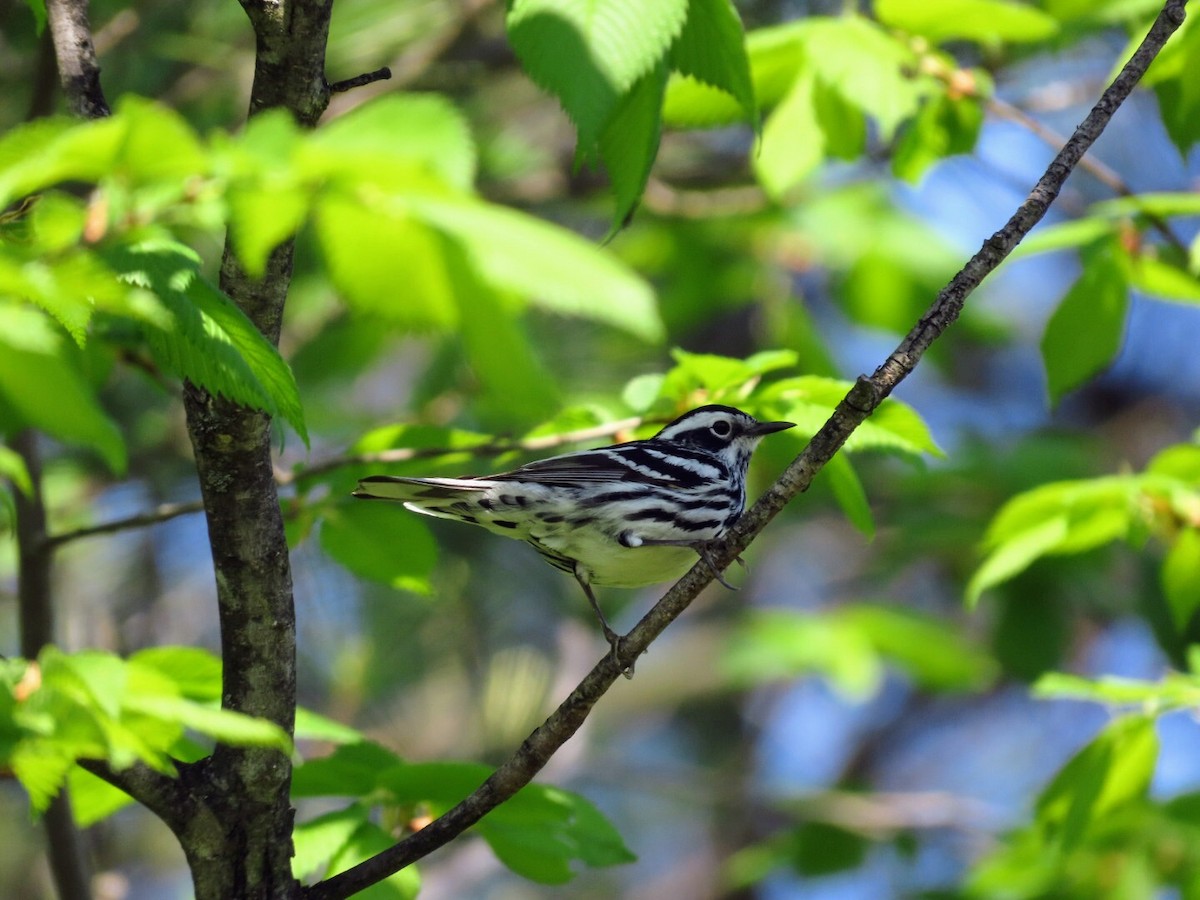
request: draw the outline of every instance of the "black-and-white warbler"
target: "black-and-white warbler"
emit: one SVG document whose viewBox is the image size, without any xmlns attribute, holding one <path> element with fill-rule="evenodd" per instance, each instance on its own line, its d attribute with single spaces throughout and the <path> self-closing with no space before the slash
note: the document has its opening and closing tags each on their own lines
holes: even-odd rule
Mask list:
<svg viewBox="0 0 1200 900">
<path fill-rule="evenodd" d="M 458 478 L 418 478 L 378 475 L 362 478 L 354 497 L 398 501 L 414 512 L 466 522 L 531 544 L 549 564 L 574 575 L 583 589 L 615 653 L 619 639 L 607 623 L 591 585 L 635 587 L 677 579 L 701 557 L 720 578 L 705 549 L 707 542 L 717 539 L 740 517 L 745 505 L 745 480 L 751 454 L 763 436 L 792 427 L 791 422 L 762 422 L 729 406 L 707 405 L 685 413 L 650 438 L 551 457 L 500 474 Z"/>
</svg>

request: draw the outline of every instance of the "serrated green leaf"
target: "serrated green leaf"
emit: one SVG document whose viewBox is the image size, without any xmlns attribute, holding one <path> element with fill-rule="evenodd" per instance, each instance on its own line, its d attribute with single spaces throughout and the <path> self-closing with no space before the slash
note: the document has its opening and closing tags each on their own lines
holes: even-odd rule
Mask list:
<svg viewBox="0 0 1200 900">
<path fill-rule="evenodd" d="M 63 441 L 95 450 L 113 472 L 123 473 L 126 463 L 125 444 L 118 428 L 101 408 L 93 390 L 82 375 L 76 349 L 64 341 L 45 316 L 31 309 L 0 303 L 0 415 L 0 431 L 10 434 L 27 427 L 37 428 Z M 54 403 L 46 403 L 46 397 L 54 397 Z"/>
<path fill-rule="evenodd" d="M 477 271 L 496 288 L 512 291 L 546 311 L 588 317 L 620 328 L 648 341 L 660 340 L 663 332 L 650 285 L 608 253 L 566 230 L 510 209 L 477 202 L 421 198 L 410 203 L 416 216 L 459 242 Z"/>
<path fill-rule="evenodd" d="M 171 315 L 172 328 L 147 327 L 145 333 L 150 350 L 166 369 L 232 401 L 283 417 L 308 445 L 308 437 L 296 383 L 290 370 L 276 349 L 226 296 L 200 275 L 196 258 L 186 247 L 166 241 L 148 241 L 134 246 L 114 248 L 108 253 L 108 261 L 124 281 L 153 291 Z"/>
<path fill-rule="evenodd" d="M 1103 246 L 1083 254 L 1084 269 L 1080 277 L 1068 291 L 1048 323 L 1041 342 L 1041 350 L 1047 376 L 1047 385 L 1051 403 L 1055 404 L 1068 392 L 1080 386 L 1108 366 L 1114 358 L 1122 342 L 1128 305 L 1128 288 L 1123 268 L 1112 249 Z"/>
<path fill-rule="evenodd" d="M 1161 569 L 1161 582 L 1173 622 L 1179 632 L 1183 633 L 1200 608 L 1200 531 L 1194 528 L 1185 528 L 1180 531 L 1168 552 Z"/>
<path fill-rule="evenodd" d="M 789 92 L 803 64 L 803 34 L 807 26 L 807 20 L 799 20 L 788 24 L 753 30 L 747 34 L 745 43 L 754 95 L 759 108 L 771 108 Z M 672 77 L 668 85 L 663 111 L 664 122 L 676 127 L 710 127 L 732 124 L 744 118 L 743 107 L 731 94 L 691 77 Z"/>
<path fill-rule="evenodd" d="M 623 96 L 599 135 L 598 144 L 599 156 L 609 174 L 616 203 L 611 231 L 615 233 L 631 216 L 644 190 L 659 147 L 661 132 L 661 110 L 667 75 L 665 62 L 646 74 Z"/>
<path fill-rule="evenodd" d="M 1143 798 L 1149 786 L 1158 752 L 1158 742 L 1152 717 L 1131 716 L 1115 720 L 1068 762 L 1037 800 L 1036 821 L 1043 834 L 1056 847 L 1068 852 L 1078 846 L 1094 823 L 1122 806 Z"/>
<path fill-rule="evenodd" d="M 0 141 L 0 208 L 6 207 L 15 200 L 33 192 L 70 180 L 95 183 L 111 170 L 126 131 L 126 123 L 116 117 L 82 122 L 64 117 L 40 119 L 9 131 Z"/>
<path fill-rule="evenodd" d="M 952 40 L 967 40 L 987 44 L 999 42 L 1037 42 L 1053 37 L 1059 30 L 1058 22 L 1051 16 L 1031 6 L 994 0 L 922 0 L 918 3 L 907 0 L 876 0 L 874 10 L 880 21 L 888 26 L 923 36 L 936 44 Z"/>
<path fill-rule="evenodd" d="M 752 121 L 756 118 L 757 110 L 742 24 L 737 12 L 730 0 L 690 0 L 685 25 L 670 51 L 670 65 L 673 70 L 725 93 L 736 101 L 746 119 Z"/>
<path fill-rule="evenodd" d="M 394 588 L 427 594 L 430 590 L 429 580 L 437 557 L 436 545 L 429 531 L 416 515 L 406 510 L 399 504 L 348 499 L 328 508 L 320 532 L 320 544 L 332 558 L 359 576 L 386 584 Z"/>
<path fill-rule="evenodd" d="M 800 33 L 806 61 L 813 75 L 840 93 L 847 102 L 875 119 L 884 140 L 890 140 L 898 125 L 916 112 L 922 97 L 932 89 L 931 82 L 913 77 L 917 61 L 913 50 L 869 20 L 855 15 L 836 18 L 819 17 L 805 20 L 806 28 Z"/>
<path fill-rule="evenodd" d="M 71 756 L 60 752 L 52 745 L 42 742 L 37 743 L 25 742 L 18 746 L 7 762 L 29 796 L 31 809 L 34 814 L 44 812 L 50 802 L 59 792 L 73 763 Z"/>
<path fill-rule="evenodd" d="M 557 97 L 578 131 L 580 149 L 588 156 L 619 103 L 636 83 L 661 63 L 685 25 L 689 0 L 664 0 L 649 4 L 636 0 L 514 0 L 508 6 L 507 25 L 509 41 L 530 78 L 542 88 Z"/>
</svg>

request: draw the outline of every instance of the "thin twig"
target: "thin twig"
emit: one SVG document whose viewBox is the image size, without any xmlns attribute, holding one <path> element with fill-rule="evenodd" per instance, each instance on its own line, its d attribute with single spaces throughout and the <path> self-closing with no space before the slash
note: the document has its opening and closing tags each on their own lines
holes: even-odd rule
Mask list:
<svg viewBox="0 0 1200 900">
<path fill-rule="evenodd" d="M 1007 119 L 1022 126 L 1051 147 L 1061 147 L 1067 141 L 1064 137 L 1015 105 L 994 96 L 987 99 L 986 104 L 988 110 L 999 117 Z M 1084 157 L 1078 165 L 1119 196 L 1136 199 L 1137 195 L 1116 171 L 1095 157 Z M 1174 249 L 1186 258 L 1189 250 L 1182 240 L 1174 233 L 1165 219 L 1153 211 L 1141 207 L 1140 212 Z"/>
<path fill-rule="evenodd" d="M 343 455 L 292 470 L 275 469 L 275 480 L 279 486 L 286 486 L 342 468 L 359 465 L 388 464 L 455 454 L 466 454 L 473 457 L 492 457 L 517 452 L 534 452 L 609 437 L 638 427 L 647 420 L 642 417 L 631 417 L 595 426 L 514 441 L 488 441 L 474 446 L 457 448 L 438 447 L 418 448 L 398 448 L 367 453 Z M 44 546 L 55 548 L 79 539 L 156 525 L 180 516 L 203 511 L 203 504 L 199 501 L 163 504 L 150 511 L 48 535 L 44 539 Z"/>
<path fill-rule="evenodd" d="M 47 535 L 44 539 L 44 547 L 55 548 L 78 539 L 159 524 L 183 515 L 204 511 L 202 501 L 162 504 L 151 511 L 55 534 Z"/>
<path fill-rule="evenodd" d="M 1001 230 L 994 234 L 940 293 L 933 305 L 871 377 L 861 377 L 813 439 L 774 484 L 710 552 L 719 568 L 730 564 L 789 501 L 808 488 L 816 474 L 844 444 L 850 435 L 915 367 L 927 349 L 956 320 L 968 295 L 994 270 L 1041 219 L 1073 169 L 1132 90 L 1168 38 L 1183 22 L 1187 0 L 1168 0 L 1144 41 L 1043 175 L 1026 200 Z M 572 693 L 477 790 L 423 829 L 352 868 L 306 889 L 306 900 L 340 900 L 379 881 L 449 842 L 530 782 L 552 756 L 580 727 L 595 703 L 650 644 L 714 578 L 708 566 L 698 563 L 650 610 L 621 643 L 617 652 L 606 654 Z"/>
</svg>

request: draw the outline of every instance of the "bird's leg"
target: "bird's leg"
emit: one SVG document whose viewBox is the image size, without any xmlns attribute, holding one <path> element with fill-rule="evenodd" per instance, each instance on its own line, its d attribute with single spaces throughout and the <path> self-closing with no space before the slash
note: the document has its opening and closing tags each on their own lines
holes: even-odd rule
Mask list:
<svg viewBox="0 0 1200 900">
<path fill-rule="evenodd" d="M 573 573 L 585 593 L 590 604 L 595 613 L 603 632 L 605 638 L 610 644 L 612 660 L 620 666 L 618 655 L 622 638 L 610 627 L 596 598 L 589 581 L 577 561 Z M 631 664 L 628 668 L 622 667 L 622 674 L 627 678 L 633 678 L 633 668 Z"/>
<path fill-rule="evenodd" d="M 737 591 L 736 587 L 725 580 L 722 573 L 716 566 L 708 550 L 708 541 L 664 540 L 642 539 L 638 543 L 631 546 L 678 546 L 692 548 L 708 568 L 716 581 L 731 591 Z M 745 568 L 745 563 L 739 556 L 734 559 Z"/>
</svg>

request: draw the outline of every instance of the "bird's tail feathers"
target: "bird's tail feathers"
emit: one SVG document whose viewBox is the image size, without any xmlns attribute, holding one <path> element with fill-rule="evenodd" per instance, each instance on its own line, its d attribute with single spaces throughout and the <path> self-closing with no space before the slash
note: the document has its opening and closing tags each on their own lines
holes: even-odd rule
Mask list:
<svg viewBox="0 0 1200 900">
<path fill-rule="evenodd" d="M 443 478 L 414 478 L 395 476 L 376 475 L 361 479 L 357 489 L 351 494 L 357 498 L 389 500 L 421 506 L 430 501 L 453 500 L 465 494 L 474 494 L 488 489 L 490 482 L 471 479 Z"/>
</svg>

